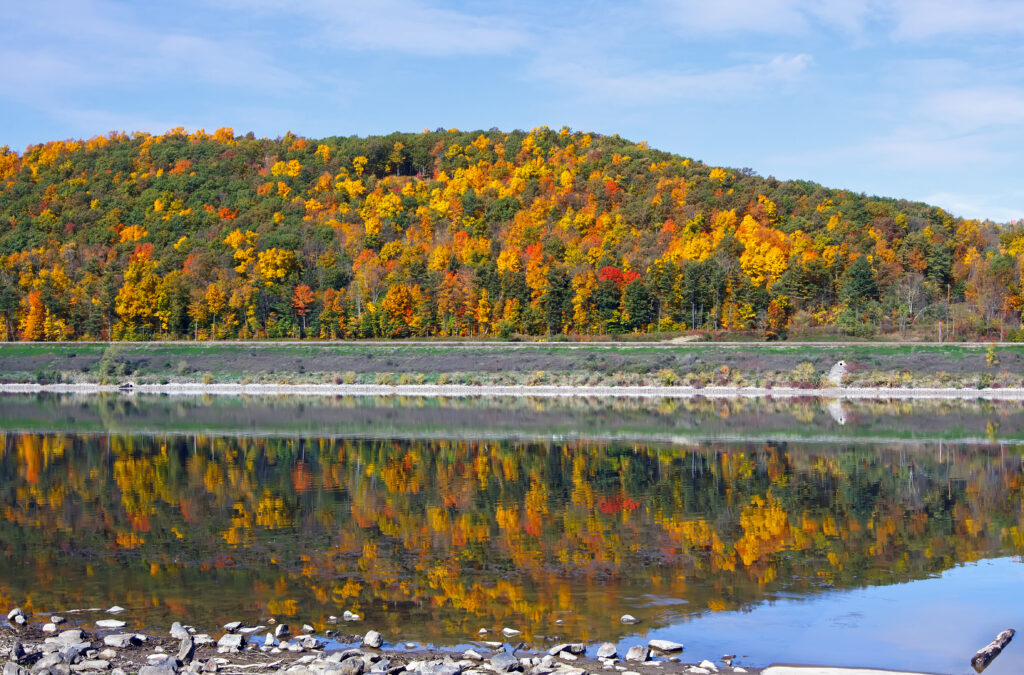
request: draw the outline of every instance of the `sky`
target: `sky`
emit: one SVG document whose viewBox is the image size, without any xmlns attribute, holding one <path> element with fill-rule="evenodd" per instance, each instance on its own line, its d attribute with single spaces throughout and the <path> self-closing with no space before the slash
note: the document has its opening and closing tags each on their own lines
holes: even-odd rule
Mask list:
<svg viewBox="0 0 1024 675">
<path fill-rule="evenodd" d="M 291 132 L 312 138 L 445 128 L 514 130 L 543 126 L 613 134 L 719 166 L 754 169 L 760 175 L 800 179 L 876 195 L 926 201 L 959 216 L 1007 222 L 1024 216 L 1024 3 L 1019 0 L 626 0 L 515 0 L 509 3 L 478 0 L 31 0 L 1 0 L 0 5 L 0 143 L 18 151 L 48 140 L 89 137 L 114 130 L 159 133 L 178 126 L 211 131 L 223 126 L 272 138 Z"/>
</svg>

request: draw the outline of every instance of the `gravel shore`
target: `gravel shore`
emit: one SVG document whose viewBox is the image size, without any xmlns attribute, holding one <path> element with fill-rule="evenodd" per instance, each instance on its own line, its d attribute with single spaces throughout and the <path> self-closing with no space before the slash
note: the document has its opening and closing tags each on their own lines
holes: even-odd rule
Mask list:
<svg viewBox="0 0 1024 675">
<path fill-rule="evenodd" d="M 0 629 L 0 655 L 5 661 L 2 675 L 104 675 L 162 675 L 212 673 L 235 675 L 286 673 L 294 675 L 401 675 L 489 675 L 497 673 L 532 675 L 585 675 L 600 672 L 628 675 L 652 675 L 656 673 L 681 673 L 689 675 L 760 673 L 760 669 L 732 665 L 732 656 L 720 655 L 717 662 L 705 659 L 695 661 L 685 653 L 683 645 L 662 640 L 639 641 L 621 655 L 614 644 L 556 643 L 549 639 L 544 647 L 520 643 L 518 630 L 507 628 L 500 632 L 483 632 L 457 649 L 430 647 L 411 642 L 391 641 L 378 632 L 350 633 L 358 623 L 339 622 L 334 630 L 316 631 L 309 625 L 291 627 L 271 620 L 251 626 L 236 621 L 208 633 L 174 622 L 167 634 L 129 632 L 131 620 L 116 612 L 89 610 L 83 613 L 69 612 L 62 616 L 31 616 L 15 608 Z M 87 615 L 89 622 L 75 621 Z"/>
</svg>

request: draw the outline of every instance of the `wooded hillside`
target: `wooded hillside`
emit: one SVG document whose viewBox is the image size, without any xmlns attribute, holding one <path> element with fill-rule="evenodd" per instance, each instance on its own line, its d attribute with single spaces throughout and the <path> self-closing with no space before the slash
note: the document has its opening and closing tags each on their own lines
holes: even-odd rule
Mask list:
<svg viewBox="0 0 1024 675">
<path fill-rule="evenodd" d="M 748 330 L 771 337 L 832 331 L 857 334 L 922 332 L 977 336 L 1020 335 L 1024 227 L 959 219 L 926 204 L 871 197 L 804 182 L 759 177 L 755 172 L 714 167 L 615 137 L 543 128 L 509 133 L 451 130 L 364 138 L 348 137 L 259 139 L 224 128 L 214 133 L 119 134 L 33 146 L 20 155 L 0 147 L 0 340 L 310 337 L 339 338 L 468 335 L 612 334 L 629 331 Z"/>
</svg>

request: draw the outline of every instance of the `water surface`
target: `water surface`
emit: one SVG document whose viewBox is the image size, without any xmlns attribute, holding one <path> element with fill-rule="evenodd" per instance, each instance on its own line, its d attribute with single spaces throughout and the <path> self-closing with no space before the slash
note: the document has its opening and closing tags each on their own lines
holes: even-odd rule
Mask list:
<svg viewBox="0 0 1024 675">
<path fill-rule="evenodd" d="M 0 399 L 0 602 L 48 611 L 119 604 L 128 608 L 133 627 L 164 631 L 173 619 L 210 629 L 229 620 L 256 621 L 270 617 L 326 628 L 326 618 L 349 609 L 366 617 L 351 633 L 374 627 L 395 640 L 464 645 L 482 628 L 513 626 L 539 648 L 556 636 L 589 642 L 664 637 L 685 643 L 693 660 L 736 653 L 749 665 L 785 661 L 968 672 L 969 655 L 1014 621 L 1024 598 L 1024 576 L 1016 558 L 1024 547 L 1021 445 L 1024 417 L 1020 404 L 953 402 L 837 404 L 825 401 L 539 401 L 352 399 L 198 399 L 41 396 Z M 1013 644 L 987 673 L 1022 672 L 1024 661 Z M 627 612 L 642 619 L 636 627 L 617 622 Z"/>
</svg>

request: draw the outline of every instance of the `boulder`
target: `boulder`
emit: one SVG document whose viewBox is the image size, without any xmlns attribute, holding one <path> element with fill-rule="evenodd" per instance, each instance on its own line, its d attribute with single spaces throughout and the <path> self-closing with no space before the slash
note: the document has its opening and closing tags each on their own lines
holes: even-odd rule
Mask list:
<svg viewBox="0 0 1024 675">
<path fill-rule="evenodd" d="M 665 653 L 669 653 L 681 651 L 685 648 L 683 644 L 667 640 L 653 639 L 649 641 L 648 646 L 652 649 Z"/>
<path fill-rule="evenodd" d="M 628 650 L 625 658 L 627 661 L 644 662 L 648 661 L 650 656 L 650 651 L 648 647 L 640 645 L 635 645 Z"/>
<path fill-rule="evenodd" d="M 383 637 L 378 631 L 370 630 L 365 635 L 362 640 L 362 645 L 373 648 L 380 648 L 383 643 Z"/>
<path fill-rule="evenodd" d="M 515 670 L 521 670 L 521 665 L 518 659 L 513 655 L 506 652 L 501 652 L 491 657 L 490 662 L 491 667 L 496 671 L 500 673 Z"/>
<path fill-rule="evenodd" d="M 617 648 L 614 643 L 606 642 L 599 647 L 597 651 L 597 658 L 615 658 L 617 655 Z"/>
</svg>

